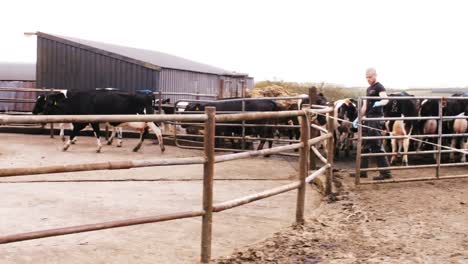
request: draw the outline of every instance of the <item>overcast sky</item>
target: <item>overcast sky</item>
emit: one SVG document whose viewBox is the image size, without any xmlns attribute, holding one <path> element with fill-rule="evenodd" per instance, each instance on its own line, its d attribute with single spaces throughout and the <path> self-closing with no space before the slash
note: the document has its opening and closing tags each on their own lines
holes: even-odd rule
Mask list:
<svg viewBox="0 0 468 264">
<path fill-rule="evenodd" d="M 248 73 L 257 80 L 272 79 L 303 82 L 310 81 L 321 81 L 344 84 L 348 86 L 366 86 L 364 72 L 367 67 L 377 67 L 380 81 L 387 87 L 451 87 L 468 86 L 468 40 L 467 3 L 461 1 L 345 1 L 243 1 L 192 1 L 115 1 L 25 1 L 3 1 L 0 19 L 2 36 L 0 43 L 0 61 L 35 62 L 36 52 L 36 39 L 23 37 L 23 32 L 37 31 L 160 51 L 230 70 Z"/>
</svg>

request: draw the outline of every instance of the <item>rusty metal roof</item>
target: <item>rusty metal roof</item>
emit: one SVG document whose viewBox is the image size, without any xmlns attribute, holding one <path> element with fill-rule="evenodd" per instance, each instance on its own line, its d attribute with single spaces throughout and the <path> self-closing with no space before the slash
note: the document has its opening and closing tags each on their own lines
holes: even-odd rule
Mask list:
<svg viewBox="0 0 468 264">
<path fill-rule="evenodd" d="M 133 63 L 137 63 L 143 66 L 154 69 L 162 68 L 166 68 L 219 75 L 238 76 L 247 76 L 247 74 L 238 73 L 215 67 L 180 57 L 161 52 L 150 50 L 140 49 L 93 41 L 64 36 L 48 34 L 41 32 L 36 32 L 37 36 L 50 39 L 68 44 L 77 46 L 81 48 L 91 48 L 93 51 L 102 53 L 105 55 L 117 55 L 121 56 L 121 59 L 128 59 Z"/>
<path fill-rule="evenodd" d="M 35 63 L 20 63 L 4 62 L 0 62 L 0 81 L 36 81 L 36 67 Z"/>
</svg>

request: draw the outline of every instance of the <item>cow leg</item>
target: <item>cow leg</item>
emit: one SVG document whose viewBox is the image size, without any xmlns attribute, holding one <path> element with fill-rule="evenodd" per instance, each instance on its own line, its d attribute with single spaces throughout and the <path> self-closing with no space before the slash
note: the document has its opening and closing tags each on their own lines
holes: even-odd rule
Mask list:
<svg viewBox="0 0 468 264">
<path fill-rule="evenodd" d="M 94 132 L 97 142 L 97 147 L 96 152 L 99 153 L 101 152 L 102 146 L 100 139 L 100 135 L 101 136 L 99 123 L 91 123 L 92 128 Z"/>
<path fill-rule="evenodd" d="M 457 139 L 458 138 L 454 137 L 451 140 L 451 147 L 452 149 L 456 148 L 456 145 Z M 450 162 L 455 162 L 455 152 L 451 152 L 450 155 Z"/>
<path fill-rule="evenodd" d="M 347 134 L 346 141 L 345 156 L 348 157 L 350 156 L 350 153 L 352 149 L 353 145 L 352 139 L 353 135 L 351 132 L 348 132 Z"/>
<path fill-rule="evenodd" d="M 264 145 L 266 141 L 267 140 L 261 140 L 257 148 L 257 150 L 262 150 Z"/>
<path fill-rule="evenodd" d="M 75 126 L 71 123 L 69 123 L 69 127 L 70 131 L 73 131 L 74 127 Z M 77 136 L 75 136 L 73 140 L 72 139 L 71 144 L 75 144 L 77 140 Z M 84 127 L 80 129 L 81 131 Z"/>
<path fill-rule="evenodd" d="M 466 151 L 468 151 L 468 138 L 464 138 L 464 140 L 462 137 L 462 141 L 461 145 L 462 149 L 465 153 L 461 153 L 461 162 L 464 163 L 466 162 Z"/>
<path fill-rule="evenodd" d="M 396 139 L 392 138 L 391 140 L 392 152 L 397 152 L 397 144 Z M 396 160 L 397 156 L 396 154 L 392 154 L 391 161 L 390 160 L 391 165 L 395 165 Z"/>
<path fill-rule="evenodd" d="M 117 136 L 118 138 L 117 147 L 122 147 L 122 139 L 123 129 L 124 128 L 120 127 L 115 128 L 117 129 Z"/>
<path fill-rule="evenodd" d="M 403 148 L 404 152 L 408 152 L 409 150 L 409 146 L 410 142 L 409 138 L 405 138 L 403 141 Z M 405 166 L 408 166 L 408 155 L 406 154 L 404 154 L 402 159 Z"/>
<path fill-rule="evenodd" d="M 108 137 L 107 141 L 107 145 L 112 145 L 113 140 L 116 134 L 116 132 L 117 128 L 113 126 L 112 127 L 112 131 L 110 137 Z"/>
<path fill-rule="evenodd" d="M 69 140 L 65 143 L 62 149 L 63 151 L 67 151 L 70 146 L 75 139 L 76 137 L 79 133 L 86 125 L 87 124 L 75 124 L 74 126 L 73 124 L 73 129 L 70 136 Z"/>
<path fill-rule="evenodd" d="M 64 127 L 64 123 L 59 123 L 60 135 L 59 133 L 60 138 L 64 143 L 66 139 L 65 138 Z"/>
<path fill-rule="evenodd" d="M 138 144 L 133 148 L 133 152 L 137 152 L 140 149 L 143 142 L 145 138 L 148 134 L 148 127 L 146 126 L 140 134 L 140 140 Z"/>
<path fill-rule="evenodd" d="M 162 153 L 163 152 L 165 151 L 165 147 L 163 141 L 162 132 L 160 128 L 154 123 L 152 122 L 148 122 L 147 125 L 155 134 L 158 140 L 159 145 Z"/>
</svg>

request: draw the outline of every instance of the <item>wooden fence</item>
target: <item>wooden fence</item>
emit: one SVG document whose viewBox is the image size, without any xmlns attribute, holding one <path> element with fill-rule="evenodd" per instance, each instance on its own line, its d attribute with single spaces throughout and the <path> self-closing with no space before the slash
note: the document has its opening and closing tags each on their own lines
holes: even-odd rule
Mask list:
<svg viewBox="0 0 468 264">
<path fill-rule="evenodd" d="M 333 109 L 329 107 L 317 110 L 307 109 L 296 111 L 226 114 L 217 115 L 214 107 L 207 107 L 204 114 L 178 115 L 130 115 L 102 116 L 96 115 L 78 116 L 0 116 L 0 124 L 32 123 L 86 122 L 141 121 L 152 122 L 171 121 L 204 121 L 204 157 L 179 158 L 161 159 L 141 161 L 137 160 L 121 161 L 114 161 L 53 166 L 43 166 L 0 169 L 0 177 L 7 177 L 27 175 L 100 170 L 128 169 L 142 167 L 199 164 L 203 164 L 203 204 L 201 209 L 183 212 L 105 222 L 22 233 L 0 236 L 0 244 L 10 243 L 20 241 L 120 227 L 166 221 L 178 219 L 202 216 L 201 257 L 201 263 L 208 263 L 211 257 L 212 221 L 212 214 L 286 192 L 298 189 L 296 213 L 295 221 L 300 224 L 304 222 L 304 214 L 306 183 L 309 183 L 318 176 L 326 173 L 326 194 L 330 194 L 333 175 L 333 123 L 330 117 L 333 113 Z M 299 148 L 299 176 L 297 181 L 257 193 L 213 205 L 213 189 L 214 167 L 215 163 L 264 155 L 268 155 Z M 285 117 L 301 117 L 301 139 L 298 143 L 261 150 L 215 156 L 214 148 L 215 128 L 216 122 L 224 122 L 278 118 Z M 310 117 L 319 112 L 328 114 L 327 130 L 321 129 L 322 135 L 310 139 L 311 132 Z M 326 164 L 316 171 L 309 172 L 309 160 L 311 147 L 319 159 Z M 327 141 L 327 158 L 323 157 L 313 145 L 325 140 Z"/>
</svg>

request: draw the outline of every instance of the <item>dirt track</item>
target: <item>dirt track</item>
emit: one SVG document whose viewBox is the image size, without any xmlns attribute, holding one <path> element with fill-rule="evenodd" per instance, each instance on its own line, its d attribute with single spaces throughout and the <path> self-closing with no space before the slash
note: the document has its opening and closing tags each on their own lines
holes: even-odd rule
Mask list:
<svg viewBox="0 0 468 264">
<path fill-rule="evenodd" d="M 197 209 L 201 209 L 202 177 L 202 165 L 190 165 L 188 166 L 144 168 L 128 170 L 69 173 L 6 178 L 0 179 L 0 192 L 2 196 L 0 203 L 0 234 L 4 235 L 60 227 Z M 199 261 L 201 222 L 199 217 L 181 220 L 106 230 L 0 245 L 0 264 L 35 263 L 194 263 Z M 152 159 L 162 157 L 181 157 L 202 155 L 200 150 L 183 150 L 169 146 L 163 155 L 157 146 L 147 142 L 139 153 L 134 153 L 130 150 L 136 143 L 136 139 L 125 139 L 123 148 L 104 146 L 103 153 L 95 154 L 95 140 L 90 137 L 80 137 L 76 145 L 72 145 L 68 152 L 60 152 L 61 141 L 43 136 L 0 134 L 0 167 L 5 167 L 104 161 L 109 160 Z M 254 243 L 282 228 L 290 225 L 294 220 L 295 212 L 296 192 L 289 192 L 281 195 L 223 212 L 214 215 L 213 257 L 217 257 L 228 254 L 238 247 Z M 215 202 L 220 202 L 284 184 L 296 177 L 297 161 L 279 157 L 248 159 L 222 163 L 215 165 Z M 36 183 L 26 182 L 39 179 L 56 181 L 125 179 L 148 180 L 152 181 L 101 182 L 58 182 Z M 321 198 L 312 188 L 308 188 L 307 202 L 308 214 L 319 204 Z"/>
<path fill-rule="evenodd" d="M 330 203 L 323 203 L 313 216 L 308 218 L 307 223 L 302 227 L 287 228 L 260 243 L 243 248 L 229 257 L 218 259 L 215 263 L 468 263 L 468 179 L 446 180 L 434 182 L 421 182 L 367 186 L 354 188 L 346 172 L 336 173 L 344 183 L 344 189 L 338 197 L 338 201 Z M 425 172 L 415 175 L 421 176 Z"/>
</svg>

